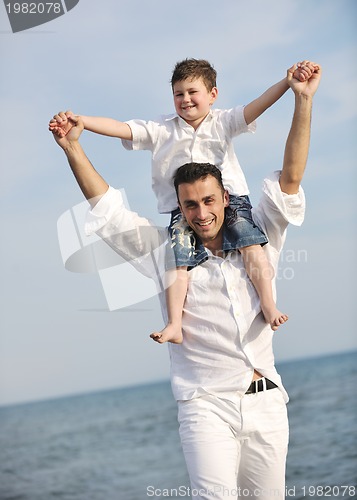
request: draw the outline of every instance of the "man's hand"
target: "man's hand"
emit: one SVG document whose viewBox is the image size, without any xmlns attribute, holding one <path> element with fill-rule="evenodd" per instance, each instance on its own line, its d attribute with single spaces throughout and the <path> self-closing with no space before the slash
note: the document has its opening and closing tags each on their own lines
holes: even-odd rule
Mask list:
<svg viewBox="0 0 357 500">
<path fill-rule="evenodd" d="M 49 123 L 49 130 L 55 133 L 59 137 L 64 137 L 71 129 L 73 125 L 71 121 L 67 118 L 75 116 L 72 111 L 69 110 L 65 112 L 60 112 L 51 119 Z"/>
<path fill-rule="evenodd" d="M 291 87 L 295 94 L 306 95 L 304 96 L 312 97 L 315 93 L 319 85 L 320 80 L 321 76 L 321 67 L 317 64 L 313 62 L 305 60 L 295 65 L 288 69 L 287 74 L 287 80 L 290 87 Z"/>
<path fill-rule="evenodd" d="M 54 116 L 49 125 L 49 129 L 52 133 L 57 143 L 64 149 L 68 148 L 72 143 L 77 142 L 84 128 L 83 122 L 80 116 L 75 115 L 70 111 L 65 112 L 60 112 Z"/>
<path fill-rule="evenodd" d="M 294 78 L 302 82 L 306 81 L 308 80 L 315 69 L 315 63 L 311 63 L 310 61 L 305 60 L 296 64 L 295 69 L 293 73 L 293 78 Z"/>
</svg>

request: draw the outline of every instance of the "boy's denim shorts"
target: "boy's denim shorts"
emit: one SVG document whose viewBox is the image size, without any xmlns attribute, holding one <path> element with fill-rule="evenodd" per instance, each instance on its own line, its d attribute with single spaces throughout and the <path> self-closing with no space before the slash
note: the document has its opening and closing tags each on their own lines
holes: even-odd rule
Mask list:
<svg viewBox="0 0 357 500">
<path fill-rule="evenodd" d="M 248 195 L 241 196 L 229 195 L 229 205 L 225 210 L 225 217 L 223 239 L 223 251 L 229 251 L 253 245 L 265 245 L 268 241 L 264 233 L 253 221 L 251 211 L 252 207 Z M 171 254 L 167 251 L 166 269 L 170 269 L 174 267 L 188 267 L 189 270 L 198 265 L 208 258 L 206 250 L 201 241 L 187 224 L 183 217 L 179 208 L 178 208 L 171 213 L 171 220 L 169 228 L 169 232 L 171 239 Z"/>
</svg>

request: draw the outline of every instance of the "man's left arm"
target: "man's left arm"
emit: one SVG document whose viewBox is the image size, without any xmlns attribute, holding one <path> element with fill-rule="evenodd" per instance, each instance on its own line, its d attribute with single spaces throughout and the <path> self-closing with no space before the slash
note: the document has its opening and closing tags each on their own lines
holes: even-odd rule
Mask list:
<svg viewBox="0 0 357 500">
<path fill-rule="evenodd" d="M 285 147 L 283 166 L 280 178 L 280 186 L 282 191 L 287 194 L 297 194 L 301 181 L 303 177 L 307 161 L 310 141 L 312 106 L 313 97 L 319 85 L 321 74 L 321 69 L 319 65 L 311 62 L 305 63 L 314 71 L 308 80 L 302 82 L 294 78 L 292 68 L 289 69 L 287 76 L 288 82 L 295 95 L 295 108 L 292 123 Z"/>
<path fill-rule="evenodd" d="M 302 82 L 293 78 L 292 67 L 288 72 L 288 81 L 295 95 L 295 108 L 291 128 L 286 142 L 282 172 L 275 172 L 273 176 L 265 180 L 263 188 L 263 196 L 259 204 L 253 211 L 253 215 L 256 221 L 265 232 L 272 247 L 279 251 L 284 243 L 287 224 L 301 225 L 303 221 L 305 208 L 305 197 L 300 185 L 306 166 L 310 141 L 310 135 L 312 104 L 313 97 L 318 87 L 321 75 L 321 68 L 316 63 L 308 63 L 314 71 L 309 80 Z"/>
</svg>

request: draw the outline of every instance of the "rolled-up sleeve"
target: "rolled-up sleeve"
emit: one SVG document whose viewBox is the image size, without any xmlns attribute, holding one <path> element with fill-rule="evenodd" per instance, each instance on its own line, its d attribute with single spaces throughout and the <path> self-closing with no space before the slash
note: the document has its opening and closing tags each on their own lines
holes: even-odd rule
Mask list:
<svg viewBox="0 0 357 500">
<path fill-rule="evenodd" d="M 86 235 L 89 236 L 101 229 L 111 218 L 115 212 L 120 213 L 124 208 L 123 196 L 121 192 L 109 186 L 108 190 L 91 210 L 89 210 L 86 217 L 84 230 Z"/>
<path fill-rule="evenodd" d="M 305 214 L 305 205 L 306 205 L 304 192 L 301 186 L 297 194 L 287 194 L 281 191 L 279 180 L 280 178 L 281 171 L 275 171 L 272 175 L 264 180 L 263 187 L 263 193 L 267 196 L 271 203 L 275 206 L 275 210 L 278 210 L 283 218 L 289 223 L 298 226 L 300 226 L 303 222 Z"/>
<path fill-rule="evenodd" d="M 85 233 L 88 235 L 95 233 L 118 254 L 135 267 L 143 274 L 149 277 L 154 277 L 159 273 L 155 261 L 160 262 L 165 254 L 165 247 L 167 243 L 167 237 L 168 233 L 166 228 L 159 228 L 149 220 L 128 209 L 124 191 L 115 189 L 110 186 L 108 190 L 91 210 L 88 211 L 85 223 Z M 164 267 L 160 263 L 159 268 Z"/>
<path fill-rule="evenodd" d="M 257 207 L 253 211 L 253 217 L 256 222 L 263 230 L 268 238 L 269 242 L 279 252 L 284 242 L 286 230 L 288 224 L 299 226 L 303 223 L 306 203 L 303 189 L 300 187 L 297 194 L 290 195 L 282 192 L 280 186 L 279 182 L 281 171 L 276 171 L 264 180 L 262 191 L 263 191 L 261 199 Z"/>
</svg>

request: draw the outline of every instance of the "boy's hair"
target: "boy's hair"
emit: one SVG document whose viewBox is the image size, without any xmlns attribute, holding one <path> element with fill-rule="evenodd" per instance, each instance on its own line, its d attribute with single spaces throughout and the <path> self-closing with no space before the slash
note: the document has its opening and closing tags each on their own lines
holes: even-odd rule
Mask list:
<svg viewBox="0 0 357 500">
<path fill-rule="evenodd" d="M 172 75 L 171 81 L 172 91 L 176 82 L 191 79 L 195 79 L 202 78 L 204 84 L 208 91 L 211 91 L 213 87 L 216 87 L 216 79 L 217 75 L 216 71 L 213 67 L 208 61 L 204 60 L 197 59 L 191 58 L 176 63 Z"/>
<path fill-rule="evenodd" d="M 191 184 L 200 179 L 204 179 L 210 175 L 216 179 L 218 184 L 222 191 L 222 194 L 224 194 L 225 190 L 222 179 L 221 171 L 215 166 L 209 163 L 196 163 L 192 162 L 179 167 L 173 177 L 175 190 L 178 197 L 178 188 L 180 184 L 187 183 Z"/>
</svg>

